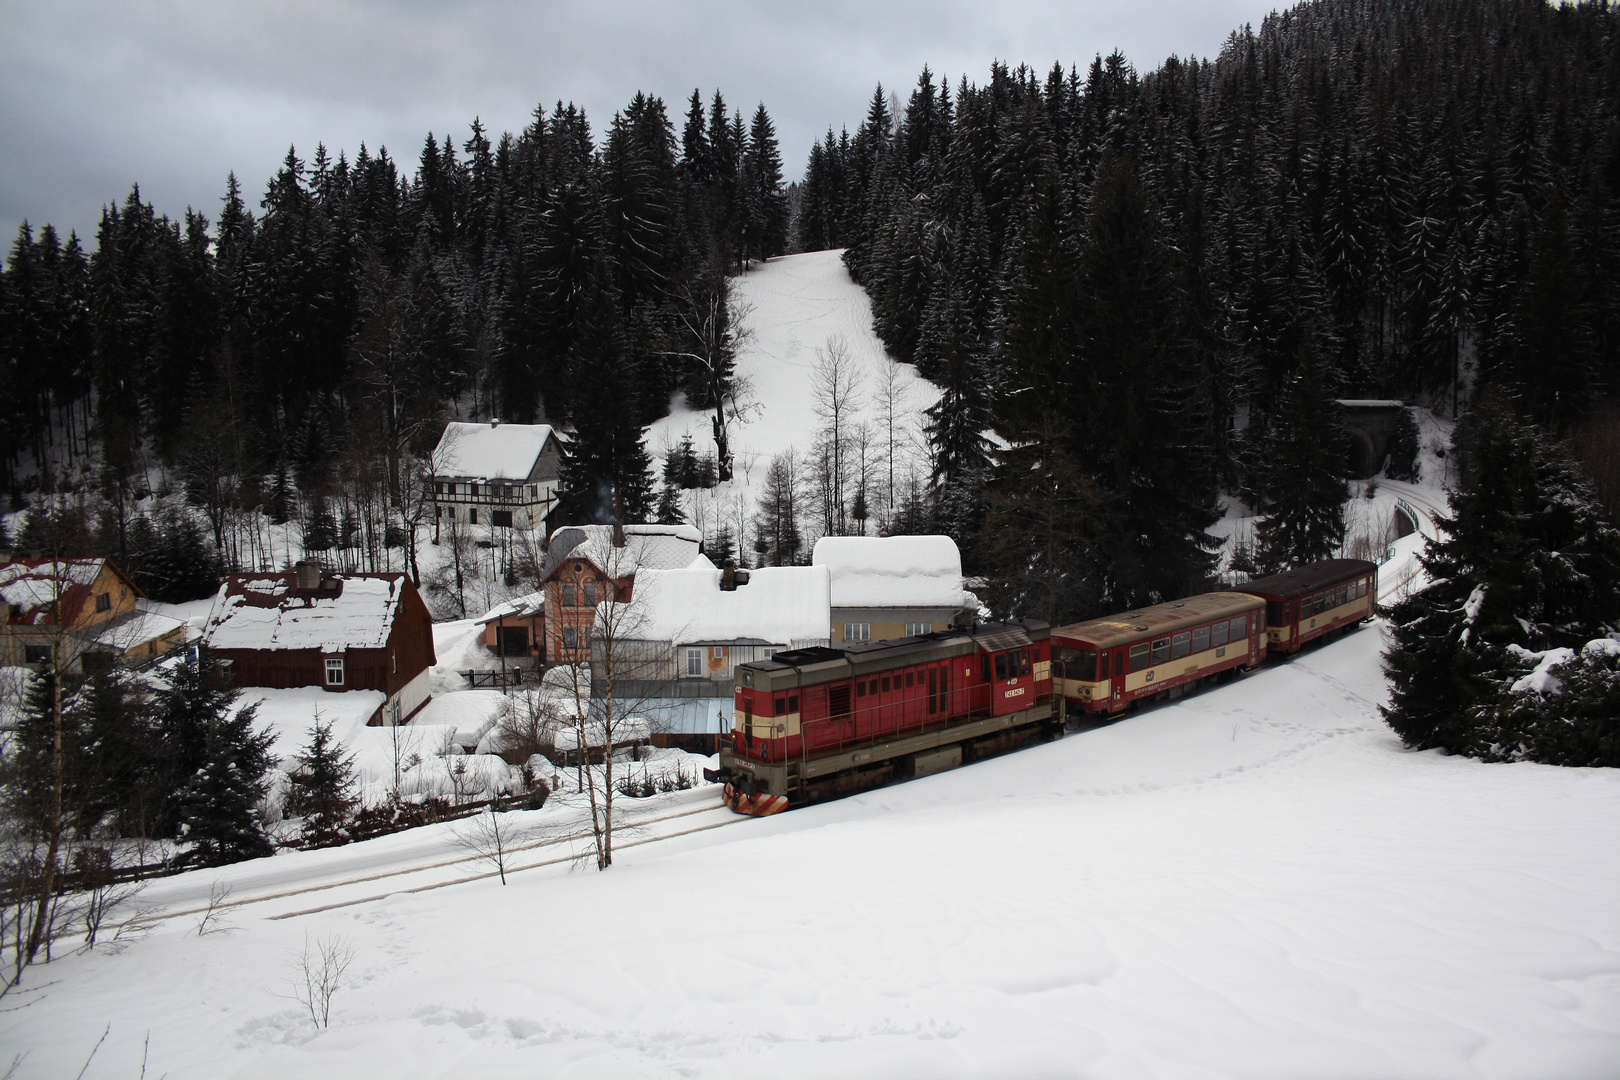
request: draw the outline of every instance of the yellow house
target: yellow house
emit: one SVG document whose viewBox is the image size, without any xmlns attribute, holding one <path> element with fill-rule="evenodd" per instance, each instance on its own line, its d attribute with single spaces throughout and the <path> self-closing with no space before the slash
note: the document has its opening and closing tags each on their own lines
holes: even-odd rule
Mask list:
<svg viewBox="0 0 1620 1080">
<path fill-rule="evenodd" d="M 0 665 L 11 666 L 58 662 L 63 670 L 75 671 L 119 661 L 136 662 L 165 653 L 184 642 L 185 626 L 177 619 L 137 609 L 137 600 L 145 595 L 109 558 L 57 560 L 13 559 L 0 563 Z"/>
</svg>

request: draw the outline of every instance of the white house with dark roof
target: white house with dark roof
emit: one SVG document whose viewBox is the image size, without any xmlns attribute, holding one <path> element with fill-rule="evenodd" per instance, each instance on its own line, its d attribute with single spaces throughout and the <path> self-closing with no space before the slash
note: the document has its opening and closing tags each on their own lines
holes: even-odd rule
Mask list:
<svg viewBox="0 0 1620 1080">
<path fill-rule="evenodd" d="M 907 535 L 890 537 L 822 537 L 813 548 L 812 565 L 826 567 L 831 575 L 830 637 L 833 642 L 890 640 L 946 629 L 963 609 L 978 609 L 978 599 L 965 588 L 959 550 L 951 537 L 939 535 Z"/>
<path fill-rule="evenodd" d="M 560 449 L 556 433 L 550 425 L 507 424 L 495 419 L 487 423 L 449 422 L 432 456 L 432 482 L 436 521 L 488 526 L 530 528 L 541 527 L 556 503 L 560 472 Z"/>
</svg>

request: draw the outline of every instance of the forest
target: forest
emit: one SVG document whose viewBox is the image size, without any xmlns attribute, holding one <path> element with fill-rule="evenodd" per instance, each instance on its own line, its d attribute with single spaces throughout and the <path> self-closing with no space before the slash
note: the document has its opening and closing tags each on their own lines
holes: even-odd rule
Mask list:
<svg viewBox="0 0 1620 1080">
<path fill-rule="evenodd" d="M 559 525 L 619 512 L 628 520 L 679 515 L 676 501 L 658 498 L 642 431 L 680 394 L 702 409 L 731 392 L 730 274 L 782 252 L 842 248 L 889 352 L 943 389 L 927 419 L 930 489 L 877 528 L 951 533 L 996 610 L 1063 619 L 1186 594 L 1213 579 L 1221 493 L 1237 494 L 1279 523 L 1254 552 L 1259 567 L 1329 553 L 1343 538 L 1335 401 L 1398 398 L 1455 417 L 1490 390 L 1578 457 L 1612 513 L 1617 501 L 1614 389 L 1620 334 L 1620 108 L 1616 13 L 1605 3 L 1556 8 L 1528 0 L 1321 0 L 1234 31 L 1214 60 L 1173 58 L 1143 73 L 1118 53 L 1047 73 L 997 63 L 984 83 L 946 84 L 924 69 L 905 101 L 879 86 L 864 121 L 816 143 L 799 184 L 785 186 L 773 125 L 762 103 L 749 119 L 695 90 L 679 123 L 658 98 L 638 93 L 597 139 L 580 109 L 559 103 L 517 134 L 427 137 L 410 175 L 386 150 L 288 155 L 256 204 L 230 176 L 215 221 L 192 209 L 173 219 L 131 193 L 106 207 L 93 243 L 24 225 L 0 276 L 0 360 L 9 392 L 0 406 L 0 478 L 12 508 L 36 506 L 16 544 L 113 553 L 159 595 L 194 593 L 221 570 L 278 559 L 271 526 L 373 566 L 422 524 L 412 479 L 448 417 L 544 419 L 569 433 Z M 775 501 L 757 514 L 796 539 L 734 537 L 739 560 L 803 560 L 818 528 L 868 526 L 852 505 L 809 519 L 801 503 Z M 143 502 L 155 464 L 175 478 L 184 504 Z M 723 466 L 680 484 L 723 482 Z"/>
</svg>

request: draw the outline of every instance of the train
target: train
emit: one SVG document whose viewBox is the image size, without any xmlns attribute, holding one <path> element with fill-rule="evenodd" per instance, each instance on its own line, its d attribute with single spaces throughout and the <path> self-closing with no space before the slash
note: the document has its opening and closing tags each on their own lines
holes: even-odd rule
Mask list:
<svg viewBox="0 0 1620 1080">
<path fill-rule="evenodd" d="M 1333 558 L 1233 587 L 1055 628 L 1037 619 L 963 625 L 913 638 L 793 649 L 735 669 L 733 731 L 708 779 L 723 784 L 723 800 L 735 812 L 758 817 L 906 779 L 926 776 L 1058 736 L 1075 721 L 1105 722 L 1155 698 L 1171 699 L 1275 659 L 1291 657 L 1308 644 L 1369 620 L 1376 613 L 1377 565 L 1365 560 Z"/>
</svg>

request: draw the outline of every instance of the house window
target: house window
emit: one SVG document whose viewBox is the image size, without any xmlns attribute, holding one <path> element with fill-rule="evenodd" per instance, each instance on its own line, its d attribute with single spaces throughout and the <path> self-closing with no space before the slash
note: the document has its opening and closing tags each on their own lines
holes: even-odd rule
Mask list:
<svg viewBox="0 0 1620 1080">
<path fill-rule="evenodd" d="M 577 602 L 577 588 L 573 585 L 562 585 L 562 605 L 568 607 L 576 606 Z"/>
<path fill-rule="evenodd" d="M 398 674 L 398 667 L 397 650 L 391 650 L 390 656 L 391 654 L 392 673 L 396 675 Z"/>
<path fill-rule="evenodd" d="M 571 651 L 577 649 L 578 645 L 578 636 L 577 629 L 573 627 L 565 627 L 562 632 L 564 648 Z"/>
<path fill-rule="evenodd" d="M 445 494 L 445 485 L 442 483 L 435 483 L 435 492 L 437 495 L 441 495 Z"/>
<path fill-rule="evenodd" d="M 686 649 L 686 676 L 701 676 L 703 672 L 703 662 L 702 649 Z"/>
<path fill-rule="evenodd" d="M 774 647 L 766 647 L 761 650 L 763 660 L 772 660 L 778 650 Z"/>
<path fill-rule="evenodd" d="M 344 684 L 345 680 L 344 660 L 340 658 L 327 658 L 325 664 L 326 686 L 340 686 Z"/>
<path fill-rule="evenodd" d="M 476 508 L 469 508 L 468 513 L 468 523 L 476 525 L 478 522 L 478 512 Z"/>
<path fill-rule="evenodd" d="M 926 635 L 932 632 L 932 624 L 929 622 L 914 622 L 906 624 L 906 636 L 919 636 Z"/>
<path fill-rule="evenodd" d="M 597 595 L 597 586 L 594 584 L 587 584 L 583 586 L 585 602 L 585 606 L 594 608 L 597 604 L 598 600 Z"/>
<path fill-rule="evenodd" d="M 469 493 L 471 497 L 477 497 L 479 494 L 479 485 L 475 483 L 469 486 Z"/>
<path fill-rule="evenodd" d="M 25 661 L 28 665 L 49 663 L 51 659 L 51 645 L 26 645 L 24 650 L 25 654 Z"/>
<path fill-rule="evenodd" d="M 95 608 L 98 613 L 111 611 L 112 603 L 110 592 L 97 594 L 95 604 Z"/>
<path fill-rule="evenodd" d="M 870 640 L 870 623 L 850 623 L 844 625 L 844 640 L 850 642 L 864 642 Z"/>
<path fill-rule="evenodd" d="M 512 520 L 512 512 L 509 510 L 496 510 L 491 512 L 491 526 L 511 528 L 513 523 Z"/>
<path fill-rule="evenodd" d="M 723 659 L 724 653 L 724 647 L 716 646 L 712 648 L 712 657 L 715 661 L 719 661 Z"/>
</svg>

